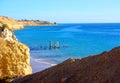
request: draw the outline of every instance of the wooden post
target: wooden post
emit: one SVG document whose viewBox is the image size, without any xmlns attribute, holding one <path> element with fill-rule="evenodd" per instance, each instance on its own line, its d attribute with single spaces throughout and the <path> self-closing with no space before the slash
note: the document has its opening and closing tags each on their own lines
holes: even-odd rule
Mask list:
<svg viewBox="0 0 120 83">
<path fill-rule="evenodd" d="M 58 40 L 54 45 L 54 48 L 60 48 L 60 44 Z"/>
<path fill-rule="evenodd" d="M 49 43 L 49 49 L 52 49 L 53 47 L 53 42 L 51 40 Z"/>
</svg>

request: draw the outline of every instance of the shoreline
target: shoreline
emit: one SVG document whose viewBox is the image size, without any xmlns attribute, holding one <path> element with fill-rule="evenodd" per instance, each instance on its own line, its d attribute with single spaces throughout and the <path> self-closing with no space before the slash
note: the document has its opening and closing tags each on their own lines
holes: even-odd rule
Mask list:
<svg viewBox="0 0 120 83">
<path fill-rule="evenodd" d="M 51 60 L 41 59 L 43 58 L 37 58 L 39 59 L 31 57 L 30 61 L 30 65 L 32 68 L 32 73 L 35 73 L 46 69 L 53 66 L 57 65 L 58 63 Z"/>
<path fill-rule="evenodd" d="M 55 24 L 48 25 L 50 24 L 47 24 L 43 25 L 26 25 L 23 27 L 30 26 L 58 26 L 58 24 L 54 25 Z"/>
</svg>

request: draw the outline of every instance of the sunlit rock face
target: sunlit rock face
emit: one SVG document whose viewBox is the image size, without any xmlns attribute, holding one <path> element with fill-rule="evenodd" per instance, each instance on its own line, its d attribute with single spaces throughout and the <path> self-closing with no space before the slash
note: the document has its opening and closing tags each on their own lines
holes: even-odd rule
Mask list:
<svg viewBox="0 0 120 83">
<path fill-rule="evenodd" d="M 4 23 L 5 24 L 10 28 L 8 29 L 14 30 L 23 29 L 24 28 L 23 24 L 20 23 L 14 19 L 4 16 L 0 16 L 0 25 L 1 27 Z"/>
<path fill-rule="evenodd" d="M 19 42 L 16 38 L 12 31 L 12 30 L 9 29 L 5 27 L 0 27 L 0 79 L 4 78 L 8 78 L 11 77 L 9 78 L 15 77 L 27 75 L 32 73 L 32 71 L 30 65 L 30 59 L 29 48 L 25 45 Z"/>
</svg>

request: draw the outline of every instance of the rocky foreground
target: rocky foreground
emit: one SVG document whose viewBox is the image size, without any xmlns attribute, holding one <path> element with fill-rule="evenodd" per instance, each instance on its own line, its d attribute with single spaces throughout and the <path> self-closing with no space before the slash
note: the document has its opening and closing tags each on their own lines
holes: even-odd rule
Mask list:
<svg viewBox="0 0 120 83">
<path fill-rule="evenodd" d="M 81 59 L 69 59 L 60 64 L 56 65 L 57 66 L 52 67 L 40 72 L 30 75 L 24 77 L 19 79 L 14 80 L 12 83 L 120 83 L 120 47 L 118 47 L 113 49 L 109 52 L 105 52 L 101 54 L 93 56 L 91 56 Z"/>
<path fill-rule="evenodd" d="M 25 45 L 19 42 L 13 33 L 13 32 L 9 26 L 5 24 L 3 24 L 0 28 L 0 83 L 7 83 L 13 80 L 14 78 L 27 75 L 32 73 L 32 71 L 30 65 L 30 59 L 29 48 Z"/>
</svg>

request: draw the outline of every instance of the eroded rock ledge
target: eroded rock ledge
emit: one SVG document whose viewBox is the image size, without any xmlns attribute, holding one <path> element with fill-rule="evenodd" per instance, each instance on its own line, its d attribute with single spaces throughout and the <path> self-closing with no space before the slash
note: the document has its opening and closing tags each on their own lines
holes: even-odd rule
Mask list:
<svg viewBox="0 0 120 83">
<path fill-rule="evenodd" d="M 11 29 L 7 28 L 6 26 L 2 26 L 1 28 L 0 26 L 0 83 L 3 83 L 1 82 L 5 83 L 10 81 L 14 78 L 21 76 L 24 76 L 32 73 L 32 71 L 30 65 L 30 59 L 29 48 L 25 45 L 19 42 L 13 33 Z"/>
<path fill-rule="evenodd" d="M 118 47 L 113 49 L 109 52 L 105 52 L 101 54 L 93 56 L 91 56 L 81 59 L 69 59 L 60 64 L 56 65 L 57 66 L 52 67 L 40 72 L 30 75 L 24 77 L 13 81 L 13 83 L 45 83 L 120 83 L 120 47 Z"/>
</svg>

